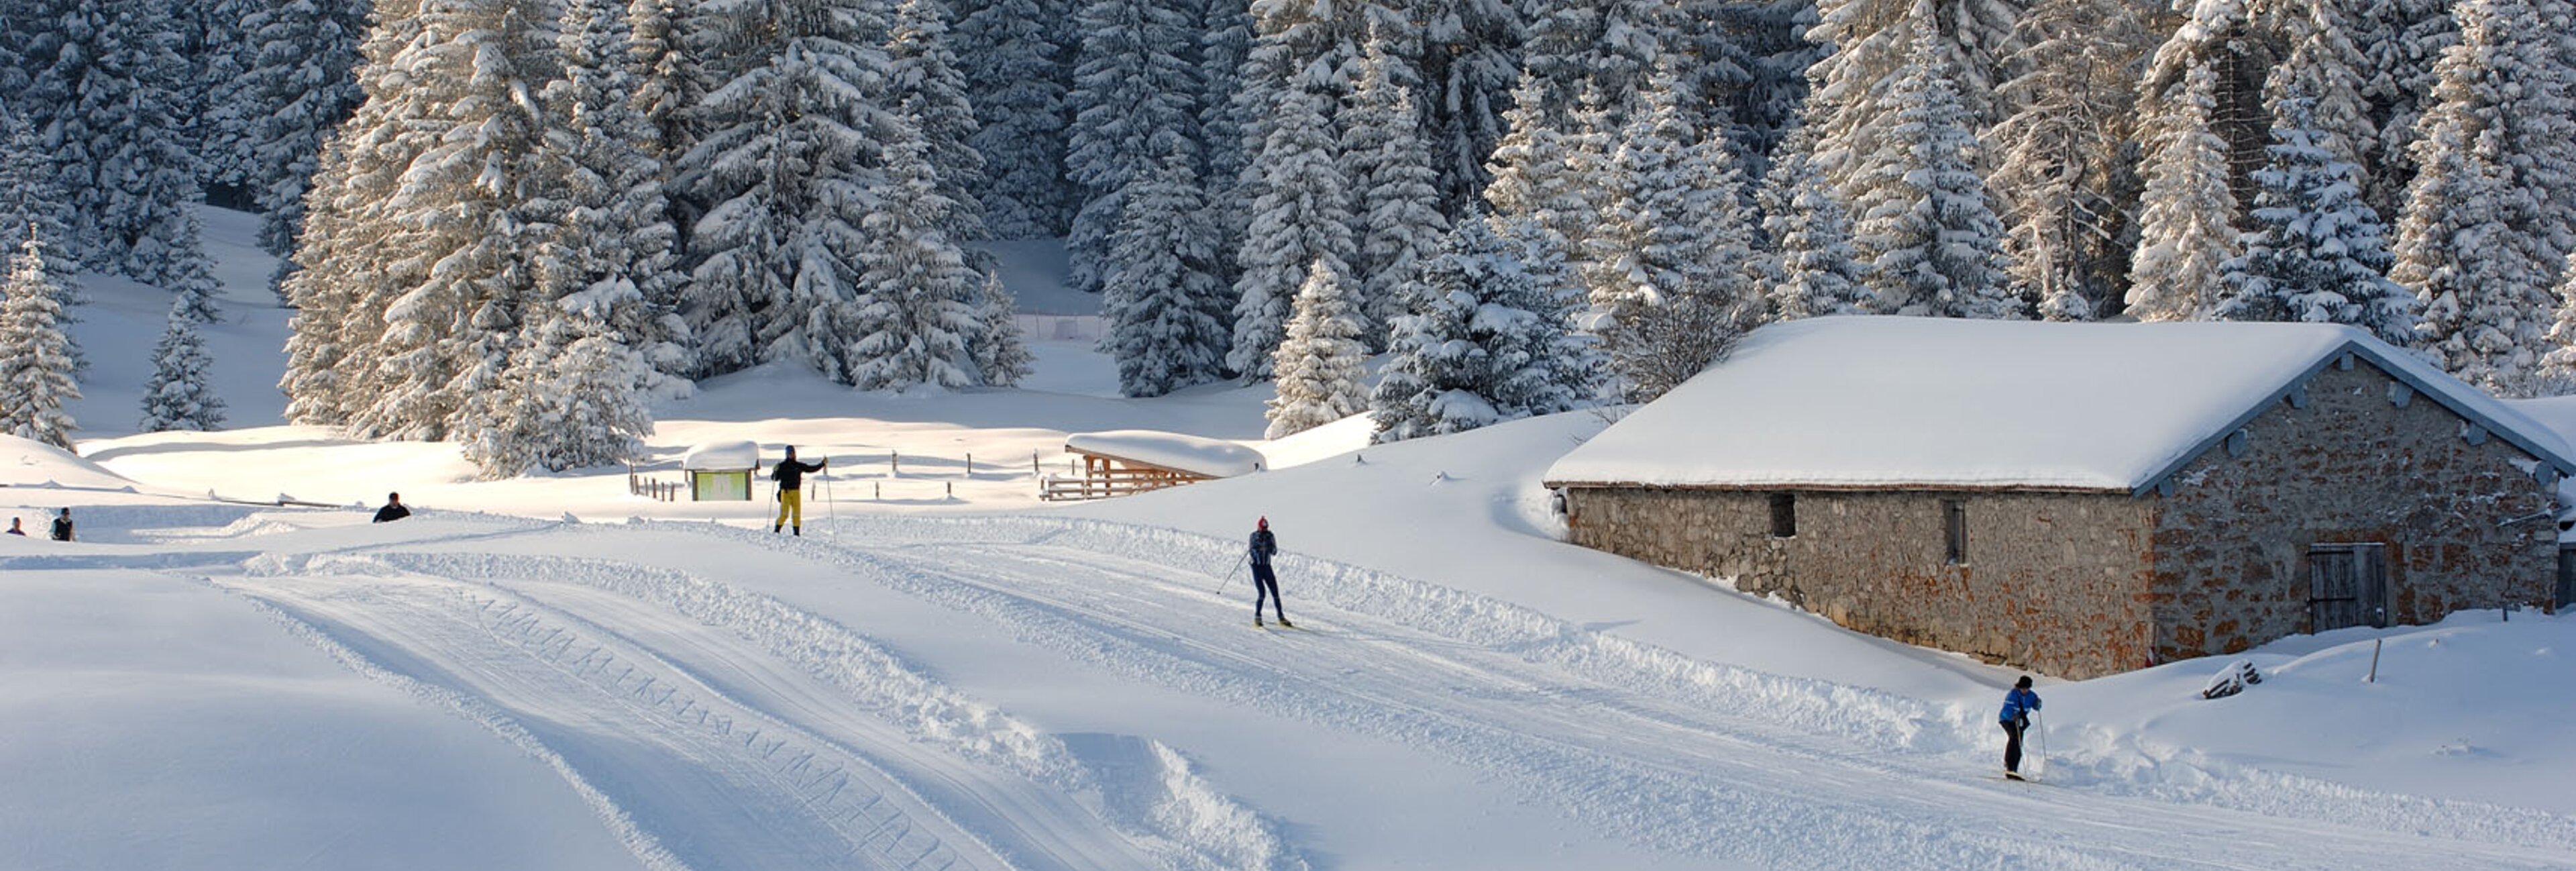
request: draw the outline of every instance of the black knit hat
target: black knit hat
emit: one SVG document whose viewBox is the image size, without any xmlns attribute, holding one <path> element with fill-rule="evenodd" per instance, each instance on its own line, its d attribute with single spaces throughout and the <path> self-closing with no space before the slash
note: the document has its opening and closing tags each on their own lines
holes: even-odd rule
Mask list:
<svg viewBox="0 0 2576 871">
<path fill-rule="evenodd" d="M 2030 689 L 2033 685 L 2033 681 L 2031 677 L 2027 675 L 2023 675 L 2018 680 L 2014 686 L 2019 689 Z"/>
</svg>

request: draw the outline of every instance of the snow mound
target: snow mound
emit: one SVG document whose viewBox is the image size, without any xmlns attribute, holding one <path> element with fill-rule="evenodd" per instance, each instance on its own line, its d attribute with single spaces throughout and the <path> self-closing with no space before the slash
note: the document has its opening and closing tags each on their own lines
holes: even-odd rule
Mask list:
<svg viewBox="0 0 2576 871">
<path fill-rule="evenodd" d="M 133 487 L 135 482 L 71 453 L 40 442 L 0 434 L 0 485 L 15 487 L 33 487 L 50 486 L 120 490 Z"/>
</svg>

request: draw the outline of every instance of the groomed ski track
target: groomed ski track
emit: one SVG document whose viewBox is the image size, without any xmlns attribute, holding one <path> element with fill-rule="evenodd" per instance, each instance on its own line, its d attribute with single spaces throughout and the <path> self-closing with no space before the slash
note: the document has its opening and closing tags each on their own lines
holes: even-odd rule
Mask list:
<svg viewBox="0 0 2576 871">
<path fill-rule="evenodd" d="M 1283 834 L 1301 824 L 1236 797 L 1221 779 L 1193 770 L 1191 750 L 1144 735 L 1116 759 L 940 682 L 934 668 L 881 641 L 864 619 L 805 601 L 821 587 L 869 584 L 996 627 L 1014 640 L 1119 679 L 1295 722 L 1321 742 L 1347 736 L 1400 746 L 1471 770 L 1511 800 L 1682 864 L 1785 868 L 2350 869 L 2576 868 L 2576 819 L 2525 809 L 2380 793 L 2258 770 L 2177 770 L 2138 780 L 2134 760 L 2058 759 L 2044 788 L 1993 780 L 1990 713 L 1690 659 L 1463 591 L 1289 554 L 1278 562 L 1292 617 L 1311 632 L 1251 629 L 1244 582 L 1216 591 L 1237 543 L 1159 529 L 1055 518 L 842 518 L 795 538 L 708 524 L 541 524 L 493 518 L 474 535 L 349 548 L 264 550 L 263 536 L 188 535 L 206 556 L 151 566 L 240 596 L 352 668 L 477 722 L 556 769 L 649 868 L 1368 868 L 1368 856 L 1309 857 Z M 635 564 L 636 536 L 696 538 L 708 553 L 737 553 L 803 568 L 743 578 Z"/>
</svg>

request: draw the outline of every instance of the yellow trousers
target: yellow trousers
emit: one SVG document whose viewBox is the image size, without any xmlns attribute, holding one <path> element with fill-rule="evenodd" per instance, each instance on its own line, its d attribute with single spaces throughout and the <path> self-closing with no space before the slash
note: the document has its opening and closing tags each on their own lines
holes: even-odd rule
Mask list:
<svg viewBox="0 0 2576 871">
<path fill-rule="evenodd" d="M 801 530 L 801 490 L 792 489 L 779 491 L 779 514 L 773 525 L 774 529 L 784 525 L 793 525 Z"/>
</svg>

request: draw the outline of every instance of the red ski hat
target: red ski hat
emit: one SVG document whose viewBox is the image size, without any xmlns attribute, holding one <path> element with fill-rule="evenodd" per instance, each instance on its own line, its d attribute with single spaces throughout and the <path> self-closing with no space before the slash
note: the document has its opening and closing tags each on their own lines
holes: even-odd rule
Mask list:
<svg viewBox="0 0 2576 871">
<path fill-rule="evenodd" d="M 1266 529 L 1267 527 L 1267 521 L 1266 516 L 1257 519 L 1257 528 Z"/>
</svg>

